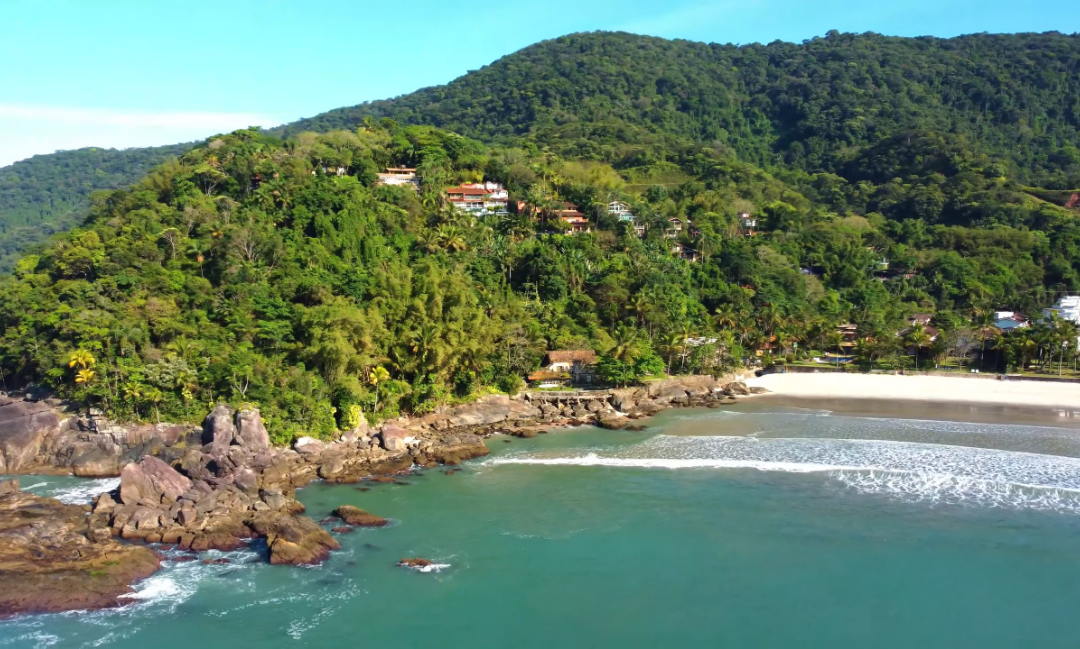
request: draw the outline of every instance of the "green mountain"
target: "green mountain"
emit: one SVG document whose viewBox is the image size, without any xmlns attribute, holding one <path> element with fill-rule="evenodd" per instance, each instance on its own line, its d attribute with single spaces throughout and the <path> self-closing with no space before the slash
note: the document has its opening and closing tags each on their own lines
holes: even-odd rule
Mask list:
<svg viewBox="0 0 1080 649">
<path fill-rule="evenodd" d="M 81 222 L 88 212 L 90 196 L 94 191 L 116 189 L 139 179 L 155 166 L 190 149 L 190 143 L 159 147 L 122 150 L 90 148 L 36 156 L 0 169 L 0 272 L 9 272 L 20 252 L 44 240 L 54 233 L 67 230 Z"/>
<path fill-rule="evenodd" d="M 421 90 L 403 97 L 335 110 L 282 128 L 283 133 L 355 128 L 367 117 L 388 117 L 403 123 L 433 125 L 491 142 L 526 136 L 565 152 L 631 165 L 639 151 L 627 145 L 676 140 L 705 143 L 759 165 L 839 173 L 862 151 L 912 129 L 953 134 L 979 152 L 1000 158 L 1013 178 L 1057 190 L 1080 186 L 1080 35 L 1045 34 L 975 35 L 946 39 L 834 34 L 800 43 L 737 46 L 677 41 L 619 33 L 577 34 L 533 45 L 443 86 Z"/>
<path fill-rule="evenodd" d="M 776 171 L 827 172 L 851 181 L 928 167 L 912 157 L 906 167 L 853 168 L 869 155 L 914 131 L 948 135 L 950 147 L 990 157 L 998 174 L 1042 190 L 1069 190 L 1080 187 L 1080 36 L 1059 34 L 973 35 L 949 39 L 892 37 L 834 33 L 799 44 L 781 43 L 739 46 L 676 41 L 618 33 L 575 34 L 533 45 L 447 84 L 396 98 L 336 110 L 274 130 L 276 135 L 356 129 L 367 118 L 391 118 L 401 123 L 432 125 L 487 142 L 509 144 L 523 137 L 560 155 L 604 161 L 622 170 L 665 161 L 679 164 L 679 150 L 702 143 L 720 153 Z M 187 149 L 182 146 L 122 151 L 85 150 L 38 157 L 0 170 L 0 255 L 8 255 L 76 222 L 86 211 L 89 191 L 133 183 L 162 158 Z M 916 151 L 911 154 L 945 162 L 949 153 Z M 11 257 L 0 257 L 0 270 L 11 265 Z"/>
</svg>

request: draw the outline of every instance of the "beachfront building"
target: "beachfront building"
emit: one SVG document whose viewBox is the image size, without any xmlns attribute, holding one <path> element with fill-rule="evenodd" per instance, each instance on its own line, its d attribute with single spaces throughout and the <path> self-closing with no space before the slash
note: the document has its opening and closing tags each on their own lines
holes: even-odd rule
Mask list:
<svg viewBox="0 0 1080 649">
<path fill-rule="evenodd" d="M 419 180 L 416 175 L 416 169 L 404 167 L 389 167 L 382 173 L 377 174 L 377 184 L 381 185 L 398 186 L 407 186 L 419 192 Z"/>
<path fill-rule="evenodd" d="M 548 352 L 540 369 L 528 376 L 529 383 L 540 388 L 549 388 L 560 387 L 571 384 L 591 384 L 596 382 L 596 370 L 597 354 L 591 350 L 556 350 Z"/>
<path fill-rule="evenodd" d="M 491 214 L 507 214 L 508 192 L 501 184 L 492 182 L 484 183 L 468 183 L 446 189 L 447 201 L 452 204 L 456 209 L 476 215 Z"/>
<path fill-rule="evenodd" d="M 1022 313 L 1011 311 L 996 311 L 994 326 L 1001 331 L 1006 332 L 1016 329 L 1025 328 L 1030 326 L 1030 319 Z"/>
</svg>

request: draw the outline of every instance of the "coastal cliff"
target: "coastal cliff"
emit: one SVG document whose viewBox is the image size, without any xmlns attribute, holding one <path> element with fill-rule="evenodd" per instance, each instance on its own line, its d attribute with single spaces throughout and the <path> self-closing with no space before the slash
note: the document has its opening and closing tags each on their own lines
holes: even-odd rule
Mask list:
<svg viewBox="0 0 1080 649">
<path fill-rule="evenodd" d="M 748 391 L 742 383 L 709 377 L 683 377 L 650 383 L 643 387 L 606 391 L 525 393 L 514 398 L 496 394 L 419 418 L 391 420 L 374 429 L 365 423 L 329 442 L 300 437 L 290 449 L 273 447 L 258 410 L 217 405 L 200 428 L 171 424 L 125 426 L 107 421 L 94 421 L 65 412 L 58 402 L 6 397 L 0 403 L 0 453 L 7 473 L 61 472 L 87 476 L 120 476 L 118 489 L 97 495 L 90 506 L 73 506 L 21 492 L 13 481 L 0 491 L 0 572 L 4 579 L 19 581 L 18 595 L 0 596 L 0 614 L 104 607 L 118 604 L 132 583 L 158 570 L 159 557 L 139 543 L 158 544 L 191 551 L 234 550 L 255 539 L 264 539 L 271 564 L 308 564 L 322 561 L 340 545 L 331 533 L 303 514 L 304 506 L 295 499 L 295 490 L 317 479 L 340 483 L 356 483 L 368 477 L 399 473 L 417 466 L 453 465 L 489 453 L 483 439 L 499 432 L 529 436 L 539 427 L 593 423 L 614 430 L 670 406 L 716 406 Z M 89 590 L 94 596 L 76 597 L 65 594 L 72 583 L 86 591 L 86 579 L 106 586 Z M 53 549 L 39 556 L 30 551 L 36 545 Z"/>
</svg>

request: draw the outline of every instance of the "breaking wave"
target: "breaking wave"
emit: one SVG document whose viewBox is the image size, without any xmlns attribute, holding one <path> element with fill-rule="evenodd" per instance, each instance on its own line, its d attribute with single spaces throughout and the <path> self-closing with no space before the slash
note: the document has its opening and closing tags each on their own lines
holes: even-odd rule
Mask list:
<svg viewBox="0 0 1080 649">
<path fill-rule="evenodd" d="M 682 437 L 661 435 L 636 445 L 608 454 L 593 452 L 571 457 L 546 457 L 538 455 L 515 455 L 487 460 L 488 465 L 514 464 L 656 468 L 667 469 L 745 469 L 793 473 L 820 473 L 859 493 L 884 494 L 908 501 L 1043 510 L 1080 514 L 1080 458 L 950 445 L 874 440 L 736 437 Z"/>
<path fill-rule="evenodd" d="M 36 481 L 23 486 L 23 490 L 41 496 L 54 498 L 68 504 L 78 504 L 89 503 L 94 497 L 100 493 L 116 489 L 120 482 L 119 478 L 108 478 L 98 479 L 63 477 L 65 478 L 44 477 L 41 481 Z"/>
</svg>

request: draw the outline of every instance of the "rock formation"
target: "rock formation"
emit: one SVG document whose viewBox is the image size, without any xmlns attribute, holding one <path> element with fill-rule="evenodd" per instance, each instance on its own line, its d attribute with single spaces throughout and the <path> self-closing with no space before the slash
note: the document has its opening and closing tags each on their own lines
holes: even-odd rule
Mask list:
<svg viewBox="0 0 1080 649">
<path fill-rule="evenodd" d="M 157 555 L 147 548 L 119 543 L 106 534 L 94 533 L 84 507 L 64 504 L 52 499 L 38 497 L 18 490 L 16 482 L 8 481 L 0 490 L 0 616 L 34 612 L 48 612 L 109 607 L 123 602 L 120 597 L 132 591 L 130 584 L 154 573 L 161 566 Z"/>
<path fill-rule="evenodd" d="M 370 513 L 351 505 L 343 505 L 334 510 L 333 515 L 343 520 L 347 525 L 359 527 L 381 527 L 389 524 L 386 519 Z"/>
</svg>

